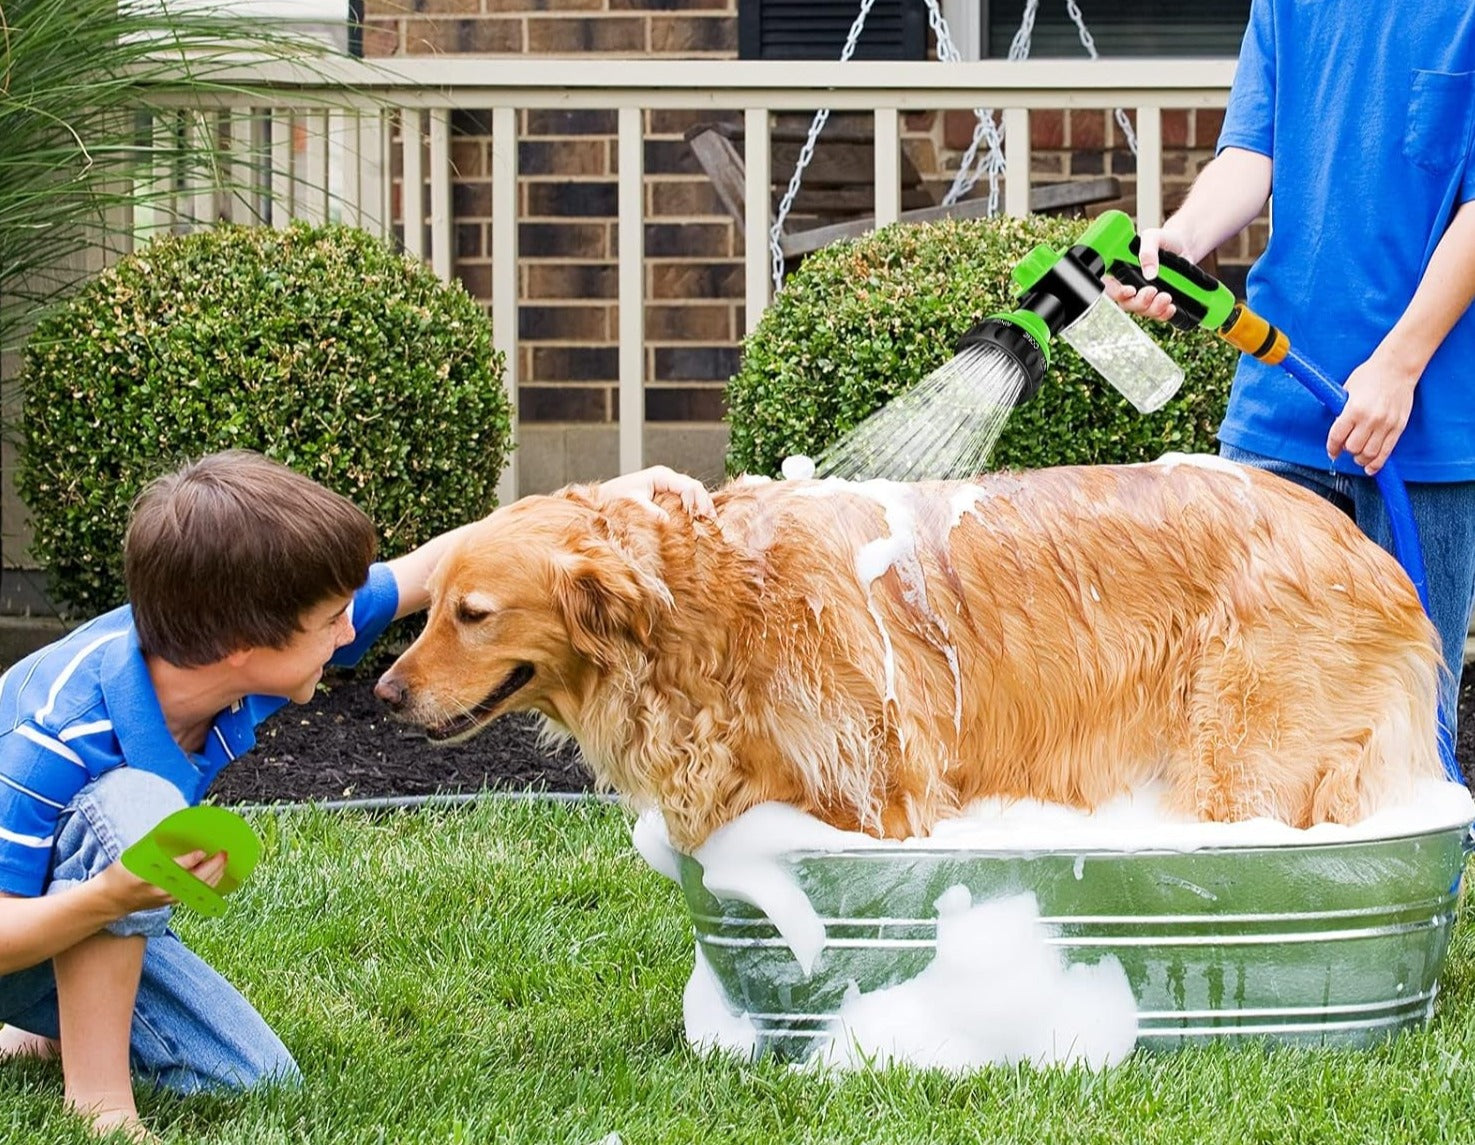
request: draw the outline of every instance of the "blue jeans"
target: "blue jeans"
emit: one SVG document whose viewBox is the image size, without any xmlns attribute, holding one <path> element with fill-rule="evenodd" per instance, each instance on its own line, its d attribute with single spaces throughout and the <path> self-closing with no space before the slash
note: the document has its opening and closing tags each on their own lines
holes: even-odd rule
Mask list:
<svg viewBox="0 0 1475 1145">
<path fill-rule="evenodd" d="M 1426 567 L 1426 581 L 1431 619 L 1439 633 L 1448 670 L 1442 681 L 1441 703 L 1453 733 L 1458 710 L 1457 695 L 1466 637 L 1475 600 L 1475 482 L 1406 484 Z M 1391 528 L 1383 499 L 1374 478 L 1314 469 L 1247 451 L 1221 442 L 1220 456 L 1276 474 L 1320 495 L 1350 514 L 1364 533 L 1389 552 L 1393 552 Z"/>
<path fill-rule="evenodd" d="M 131 1030 L 130 1059 L 133 1072 L 161 1087 L 186 1095 L 204 1090 L 245 1089 L 266 1081 L 293 1081 L 300 1075 L 290 1053 L 242 995 L 182 943 L 168 926 L 171 908 L 162 907 L 127 915 L 105 928 L 118 936 L 144 935 L 147 940 Z M 48 894 L 58 893 L 98 875 L 130 845 L 185 802 L 175 788 L 158 776 L 124 767 L 109 772 L 82 790 L 62 814 L 55 837 Z M 48 962 L 0 977 L 0 1022 L 49 1038 L 59 1037 L 57 996 L 52 964 Z"/>
</svg>

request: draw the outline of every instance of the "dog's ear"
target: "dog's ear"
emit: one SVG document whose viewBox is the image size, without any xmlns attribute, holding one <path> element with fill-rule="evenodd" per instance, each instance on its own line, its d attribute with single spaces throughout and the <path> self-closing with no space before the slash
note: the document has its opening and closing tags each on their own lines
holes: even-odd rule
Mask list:
<svg viewBox="0 0 1475 1145">
<path fill-rule="evenodd" d="M 669 603 L 669 596 L 615 546 L 601 536 L 587 536 L 559 568 L 554 583 L 554 604 L 563 616 L 575 651 L 603 665 L 618 657 L 621 645 L 631 642 L 643 647 L 649 644 L 662 608 Z"/>
</svg>

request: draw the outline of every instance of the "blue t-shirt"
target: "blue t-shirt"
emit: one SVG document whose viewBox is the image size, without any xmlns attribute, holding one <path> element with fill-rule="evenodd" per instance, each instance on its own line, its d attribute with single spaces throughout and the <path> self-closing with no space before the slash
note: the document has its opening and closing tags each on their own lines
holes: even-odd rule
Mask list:
<svg viewBox="0 0 1475 1145">
<path fill-rule="evenodd" d="M 125 765 L 152 772 L 171 782 L 191 805 L 198 803 L 221 768 L 256 745 L 255 726 L 289 701 L 279 696 L 250 695 L 217 716 L 201 753 L 186 753 L 170 735 L 140 647 L 130 608 L 125 606 L 98 617 L 14 665 L 0 679 L 0 891 L 26 896 L 40 895 L 48 879 L 54 830 L 61 812 L 84 786 L 107 771 Z M 355 640 L 337 651 L 330 662 L 345 665 L 356 662 L 393 619 L 399 603 L 398 587 L 388 566 L 376 563 L 349 605 Z"/>
<path fill-rule="evenodd" d="M 1248 275 L 1247 300 L 1251 308 L 1285 331 L 1294 347 L 1340 382 L 1368 358 L 1406 309 L 1456 208 L 1475 197 L 1475 3 L 1440 0 L 1383 3 L 1364 0 L 1254 0 L 1218 147 L 1244 148 L 1273 158 L 1272 233 L 1266 250 Z M 1411 419 L 1394 452 L 1403 475 L 1408 480 L 1439 482 L 1475 480 L 1475 314 L 1466 311 L 1432 358 L 1416 389 Z M 1282 370 L 1245 356 L 1241 361 L 1219 438 L 1245 449 L 1324 470 L 1330 467 L 1324 445 L 1332 418 L 1318 400 Z M 1335 467 L 1346 473 L 1363 473 L 1345 453 Z"/>
</svg>

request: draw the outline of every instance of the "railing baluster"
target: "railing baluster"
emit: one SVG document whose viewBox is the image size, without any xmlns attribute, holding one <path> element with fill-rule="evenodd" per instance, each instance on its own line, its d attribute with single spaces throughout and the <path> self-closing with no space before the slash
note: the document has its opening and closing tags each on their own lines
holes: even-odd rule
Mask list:
<svg viewBox="0 0 1475 1145">
<path fill-rule="evenodd" d="M 220 121 L 215 111 L 190 112 L 186 120 L 185 170 L 189 192 L 189 221 L 192 229 L 207 228 L 219 220 L 217 191 L 222 180 L 221 172 L 217 165 L 220 154 Z"/>
<path fill-rule="evenodd" d="M 387 240 L 393 235 L 393 144 L 394 116 L 386 110 L 378 114 L 378 152 L 379 190 L 378 199 L 381 236 Z"/>
<path fill-rule="evenodd" d="M 492 218 L 491 229 L 493 342 L 505 358 L 504 384 L 509 398 L 512 418 L 512 439 L 515 445 L 518 438 L 518 396 L 520 371 L 518 337 L 519 274 L 518 269 L 518 152 L 517 109 L 510 107 L 495 107 L 492 112 Z M 500 477 L 497 494 L 499 504 L 507 504 L 518 497 L 517 465 L 515 452 Z"/>
<path fill-rule="evenodd" d="M 748 333 L 755 328 L 768 304 L 772 274 L 769 235 L 771 224 L 770 184 L 771 180 L 770 116 L 768 108 L 746 108 L 744 153 L 745 173 L 745 328 Z"/>
<path fill-rule="evenodd" d="M 270 220 L 272 225 L 279 228 L 286 227 L 294 215 L 294 120 L 290 109 L 277 107 L 272 109 L 270 123 L 271 145 L 271 187 Z"/>
<path fill-rule="evenodd" d="M 338 195 L 338 219 L 345 224 L 358 227 L 365 226 L 362 197 L 362 184 L 360 112 L 354 109 L 334 113 L 332 123 L 332 136 L 336 152 L 340 155 L 343 184 Z"/>
<path fill-rule="evenodd" d="M 1163 215 L 1161 110 L 1157 106 L 1138 108 L 1136 128 L 1137 142 L 1137 221 L 1139 228 L 1157 227 L 1161 224 Z"/>
<path fill-rule="evenodd" d="M 877 229 L 897 221 L 900 211 L 899 112 L 894 108 L 877 108 L 874 113 L 874 174 L 875 224 Z"/>
<path fill-rule="evenodd" d="M 172 171 L 172 134 L 170 128 L 173 112 L 163 115 L 146 115 L 139 126 L 139 135 L 151 152 L 140 200 L 135 203 L 133 214 L 134 246 L 142 245 L 167 230 L 172 219 L 170 207 Z"/>
<path fill-rule="evenodd" d="M 304 145 L 304 169 L 301 189 L 301 216 L 315 225 L 328 221 L 330 211 L 329 160 L 330 139 L 328 118 L 325 112 L 313 110 L 302 114 Z"/>
<path fill-rule="evenodd" d="M 424 258 L 424 220 L 423 140 L 422 113 L 418 108 L 402 108 L 400 112 L 402 156 L 401 208 L 405 251 L 414 257 Z"/>
<path fill-rule="evenodd" d="M 1029 213 L 1031 160 L 1029 130 L 1029 113 L 1027 108 L 1006 108 L 1003 113 L 1005 164 L 1004 210 L 1007 215 L 1021 217 Z"/>
<path fill-rule="evenodd" d="M 618 152 L 619 400 L 619 469 L 624 473 L 643 467 L 644 385 L 645 360 L 644 327 L 643 110 L 638 107 L 620 107 L 618 114 Z"/>
<path fill-rule="evenodd" d="M 453 226 L 451 214 L 452 207 L 450 143 L 450 109 L 438 108 L 430 111 L 430 196 L 431 261 L 434 272 L 448 282 L 452 276 Z"/>
<path fill-rule="evenodd" d="M 259 221 L 259 163 L 258 142 L 255 131 L 257 121 L 251 107 L 233 109 L 228 112 L 229 180 L 228 212 L 231 221 L 240 224 L 251 224 Z"/>
<path fill-rule="evenodd" d="M 382 238 L 388 233 L 389 161 L 389 115 L 376 107 L 372 110 L 362 110 L 358 112 L 356 154 L 358 189 L 357 199 L 358 225 Z"/>
</svg>

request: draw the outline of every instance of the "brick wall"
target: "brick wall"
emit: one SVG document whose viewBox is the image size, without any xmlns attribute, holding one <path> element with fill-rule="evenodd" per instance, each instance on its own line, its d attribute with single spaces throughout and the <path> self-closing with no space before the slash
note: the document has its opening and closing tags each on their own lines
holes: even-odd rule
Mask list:
<svg viewBox="0 0 1475 1145">
<path fill-rule="evenodd" d="M 524 492 L 552 488 L 567 481 L 607 476 L 617 471 L 617 117 L 612 110 L 527 110 L 519 113 L 519 193 L 520 483 Z M 736 367 L 743 322 L 743 239 L 693 160 L 682 135 L 702 114 L 654 110 L 645 116 L 647 458 L 718 479 L 725 449 L 722 388 Z M 365 54 L 370 56 L 452 54 L 635 57 L 733 57 L 737 38 L 734 0 L 366 0 Z M 475 298 L 491 303 L 490 114 L 458 113 L 453 119 L 455 270 Z"/>
<path fill-rule="evenodd" d="M 520 488 L 529 492 L 614 473 L 617 467 L 616 139 L 614 111 L 527 111 L 520 113 L 519 338 Z M 682 136 L 695 123 L 722 117 L 709 111 L 649 111 L 645 118 L 646 379 L 647 457 L 714 479 L 721 475 L 725 438 L 722 386 L 737 367 L 743 324 L 743 235 L 721 205 Z M 737 0 L 366 0 L 365 55 L 599 55 L 609 57 L 735 58 Z M 460 113 L 453 118 L 455 271 L 476 298 L 491 303 L 489 115 Z M 1133 207 L 1136 175 L 1108 111 L 1037 112 L 1032 118 L 1035 181 L 1112 173 L 1122 177 Z M 904 116 L 903 148 L 940 197 L 973 130 L 970 111 Z M 1212 150 L 1218 113 L 1167 112 L 1164 119 L 1171 210 Z M 1239 239 L 1224 262 L 1244 261 L 1249 251 Z M 776 158 L 776 179 L 788 173 Z"/>
</svg>

